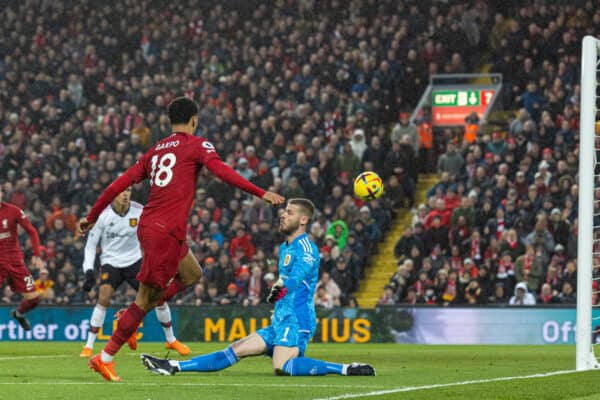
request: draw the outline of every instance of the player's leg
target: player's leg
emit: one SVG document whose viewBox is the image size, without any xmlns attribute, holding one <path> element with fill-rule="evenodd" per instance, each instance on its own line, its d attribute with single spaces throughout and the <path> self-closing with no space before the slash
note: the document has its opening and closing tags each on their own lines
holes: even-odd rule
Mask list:
<svg viewBox="0 0 600 400">
<path fill-rule="evenodd" d="M 33 278 L 27 269 L 24 264 L 12 265 L 6 264 L 1 267 L 4 271 L 2 275 L 7 276 L 9 285 L 13 291 L 22 294 L 23 298 L 21 302 L 17 308 L 11 312 L 11 316 L 16 319 L 24 330 L 31 330 L 31 325 L 25 316 L 25 314 L 35 308 L 40 302 L 40 293 L 36 292 Z"/>
<path fill-rule="evenodd" d="M 275 356 L 274 359 L 274 372 L 279 375 L 304 376 L 314 376 L 332 374 L 354 376 L 374 376 L 375 374 L 373 367 L 367 364 L 359 363 L 344 364 L 328 362 L 326 361 L 301 356 L 288 358 L 279 368 L 275 368 Z M 281 348 L 286 350 L 281 353 L 280 361 L 291 354 L 288 348 Z M 280 351 L 280 346 L 275 347 L 274 356 Z"/>
<path fill-rule="evenodd" d="M 113 360 L 115 355 L 123 345 L 135 332 L 149 310 L 151 310 L 158 301 L 162 295 L 162 289 L 141 284 L 135 300 L 120 317 L 117 325 L 117 329 L 113 333 L 107 344 L 101 353 L 91 358 L 89 362 L 89 367 L 100 373 L 106 380 L 113 381 L 119 381 L 122 379 L 115 373 Z"/>
<path fill-rule="evenodd" d="M 188 361 L 182 361 L 178 362 L 178 366 L 179 370 L 184 372 L 193 371 L 203 372 L 218 371 L 229 367 L 235 364 L 241 359 L 247 357 L 261 355 L 265 353 L 267 348 L 264 340 L 259 334 L 253 333 L 231 344 L 230 346 L 223 350 L 195 357 Z"/>
<path fill-rule="evenodd" d="M 137 262 L 130 266 L 122 269 L 122 275 L 123 279 L 127 281 L 130 286 L 137 292 L 139 291 L 140 283 L 137 278 L 137 274 L 139 273 L 141 265 L 141 259 L 137 261 Z M 128 347 L 132 350 L 137 350 L 137 339 L 138 333 L 137 328 L 127 340 Z M 119 321 L 127 309 L 122 309 L 117 312 L 116 317 Z"/>
<path fill-rule="evenodd" d="M 177 340 L 174 334 L 171 313 L 169 306 L 162 298 L 155 308 L 156 315 L 163 329 L 166 340 L 166 348 L 168 349 L 177 351 L 179 354 L 184 356 L 190 354 L 190 350 L 188 346 Z M 140 283 L 137 279 L 141 264 L 141 260 L 131 266 L 125 269 L 125 278 L 131 287 L 138 291 Z M 137 331 L 128 340 L 128 345 L 132 348 L 133 342 L 137 340 Z M 188 258 L 187 255 L 180 262 L 179 268 L 181 268 L 182 263 L 186 263 Z M 182 282 L 177 274 L 173 281 Z M 166 292 L 174 285 L 172 284 L 167 287 Z M 197 267 L 199 270 L 200 268 L 196 261 Z M 192 257 L 194 256 L 188 251 Z M 134 346 L 137 347 L 137 342 Z M 163 298 L 166 296 L 164 293 Z"/>
<path fill-rule="evenodd" d="M 177 274 L 173 280 L 166 289 L 162 299 L 159 303 L 160 306 L 164 302 L 169 300 L 178 293 L 195 284 L 200 281 L 202 274 L 202 269 L 199 263 L 191 251 L 187 247 L 187 245 L 182 246 L 182 256 L 179 262 Z"/>
<path fill-rule="evenodd" d="M 31 330 L 31 325 L 28 320 L 24 315 L 39 305 L 40 301 L 40 293 L 34 291 L 30 292 L 23 293 L 23 299 L 19 305 L 16 309 L 12 311 L 11 316 L 16 319 L 24 330 Z"/>
<path fill-rule="evenodd" d="M 164 332 L 166 341 L 166 348 L 171 349 L 177 351 L 180 355 L 184 356 L 190 354 L 190 350 L 188 346 L 176 339 L 173 328 L 170 308 L 168 303 L 164 302 L 164 303 L 155 307 L 156 316 L 159 321 L 160 322 Z"/>
<path fill-rule="evenodd" d="M 102 362 L 110 362 L 121 347 L 132 335 L 135 332 L 147 313 L 153 308 L 160 298 L 162 294 L 162 289 L 149 286 L 142 283 L 137 293 L 135 301 L 129 306 L 119 319 L 116 331 L 114 332 L 106 346 L 102 352 Z"/>
<path fill-rule="evenodd" d="M 370 365 L 357 363 L 345 364 L 335 363 L 304 357 L 304 353 L 311 336 L 309 333 L 300 332 L 296 343 L 293 334 L 286 342 L 292 344 L 297 343 L 297 346 L 290 347 L 278 345 L 274 347 L 273 356 L 273 370 L 278 375 L 305 376 L 317 376 L 330 374 L 347 375 L 375 375 L 375 371 Z"/>
<path fill-rule="evenodd" d="M 235 364 L 241 359 L 247 357 L 261 355 L 268 352 L 268 345 L 264 337 L 274 336 L 268 332 L 269 328 L 265 328 L 235 342 L 230 346 L 223 350 L 199 356 L 185 361 L 181 361 L 162 359 L 144 354 L 141 356 L 142 362 L 148 369 L 155 373 L 162 375 L 173 375 L 178 372 L 208 372 L 219 371 L 229 367 Z"/>
<path fill-rule="evenodd" d="M 167 285 L 175 276 L 179 261 L 182 244 L 172 236 L 140 227 L 137 232 L 144 254 L 142 266 L 137 277 L 140 282 L 140 287 L 135 300 L 127 309 L 120 318 L 116 330 L 101 353 L 91 359 L 89 364 L 91 368 L 102 374 L 105 379 L 116 381 L 121 380 L 114 372 L 112 361 L 114 356 L 131 335 L 135 332 L 149 310 L 153 308 L 161 298 Z"/>
<path fill-rule="evenodd" d="M 171 283 L 166 289 L 156 308 L 156 313 L 165 333 L 166 343 L 166 348 L 177 351 L 181 355 L 188 355 L 190 351 L 189 347 L 177 340 L 174 335 L 172 324 L 170 309 L 166 301 L 178 293 L 199 282 L 202 275 L 202 269 L 199 263 L 191 251 L 185 245 L 181 250 L 184 255 L 179 262 L 177 274 Z"/>
<path fill-rule="evenodd" d="M 374 376 L 375 372 L 374 368 L 368 364 L 360 363 L 343 364 L 330 362 L 304 357 L 289 358 L 282 366 L 281 369 L 275 369 L 275 373 L 279 375 L 304 376 L 315 376 L 331 374 L 354 376 Z"/>
<path fill-rule="evenodd" d="M 81 357 L 90 358 L 93 354 L 93 347 L 99 331 L 104 324 L 105 320 L 107 307 L 109 306 L 115 290 L 110 283 L 105 283 L 100 285 L 99 290 L 98 300 L 93 310 L 90 322 L 90 330 L 88 331 L 88 335 L 86 343 L 80 354 Z"/>
</svg>

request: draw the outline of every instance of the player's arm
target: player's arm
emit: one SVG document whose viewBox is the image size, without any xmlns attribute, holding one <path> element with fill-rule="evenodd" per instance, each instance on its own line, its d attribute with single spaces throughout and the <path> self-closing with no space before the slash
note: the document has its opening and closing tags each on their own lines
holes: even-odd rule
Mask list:
<svg viewBox="0 0 600 400">
<path fill-rule="evenodd" d="M 274 303 L 284 297 L 287 293 L 295 291 L 299 285 L 304 284 L 305 280 L 309 273 L 315 260 L 313 256 L 307 252 L 303 254 L 295 255 L 292 260 L 292 266 L 290 275 L 286 278 L 280 279 L 275 283 L 267 299 L 268 303 Z"/>
<path fill-rule="evenodd" d="M 44 264 L 40 257 L 40 245 L 39 236 L 35 228 L 22 210 L 20 210 L 20 215 L 17 219 L 18 224 L 26 231 L 30 239 L 32 247 L 33 252 L 32 263 L 36 268 L 40 270 L 44 268 Z"/>
<path fill-rule="evenodd" d="M 102 235 L 103 230 L 102 219 L 101 217 L 90 231 L 85 245 L 84 254 L 83 269 L 85 278 L 83 286 L 83 290 L 87 292 L 95 285 L 94 265 L 98 243 Z"/>
<path fill-rule="evenodd" d="M 147 173 L 143 165 L 144 155 L 143 157 L 109 185 L 99 197 L 86 217 L 80 220 L 78 228 L 81 234 L 85 233 L 91 229 L 101 213 L 113 200 L 119 194 L 134 183 L 138 183 L 143 179 L 147 177 Z"/>
<path fill-rule="evenodd" d="M 244 178 L 228 165 L 222 162 L 217 156 L 209 159 L 204 165 L 216 176 L 225 182 L 231 185 L 243 190 L 248 193 L 260 198 L 268 202 L 273 205 L 280 205 L 285 202 L 285 198 L 273 192 L 267 192 L 253 184 Z"/>
</svg>

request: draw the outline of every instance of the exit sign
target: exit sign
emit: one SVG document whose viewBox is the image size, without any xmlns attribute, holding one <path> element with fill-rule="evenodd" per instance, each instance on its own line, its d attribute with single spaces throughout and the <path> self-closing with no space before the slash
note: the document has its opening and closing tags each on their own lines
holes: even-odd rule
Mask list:
<svg viewBox="0 0 600 400">
<path fill-rule="evenodd" d="M 465 117 L 475 111 L 481 118 L 488 106 L 491 102 L 495 94 L 495 90 L 434 90 L 432 93 L 432 121 L 434 125 L 465 125 Z"/>
</svg>

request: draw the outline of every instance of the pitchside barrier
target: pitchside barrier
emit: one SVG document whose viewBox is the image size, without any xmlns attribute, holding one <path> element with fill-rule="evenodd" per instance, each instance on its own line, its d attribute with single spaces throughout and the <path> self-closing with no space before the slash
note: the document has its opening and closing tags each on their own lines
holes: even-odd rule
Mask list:
<svg viewBox="0 0 600 400">
<path fill-rule="evenodd" d="M 373 309 L 321 309 L 317 310 L 318 322 L 313 341 L 324 343 L 395 343 L 446 344 L 575 344 L 576 307 L 433 307 L 427 306 L 407 307 L 387 306 Z M 176 335 L 180 340 L 219 343 L 227 343 L 241 338 L 269 324 L 272 307 L 265 306 L 247 308 L 234 306 L 210 307 L 171 307 Z M 59 307 L 45 306 L 28 313 L 33 329 L 28 332 L 23 331 L 9 315 L 11 307 L 0 307 L 0 341 L 84 341 L 87 335 L 91 311 L 90 307 Z M 162 329 L 153 312 L 149 313 L 139 331 L 138 337 L 140 341 L 158 342 L 164 340 Z M 108 309 L 106 322 L 98 337 L 99 340 L 107 340 L 117 323 L 110 318 L 118 308 Z"/>
</svg>

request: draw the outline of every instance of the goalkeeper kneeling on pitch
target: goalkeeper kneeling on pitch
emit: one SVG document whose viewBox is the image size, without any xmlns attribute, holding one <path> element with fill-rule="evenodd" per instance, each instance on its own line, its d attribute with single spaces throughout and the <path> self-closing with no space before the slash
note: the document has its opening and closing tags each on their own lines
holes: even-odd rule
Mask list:
<svg viewBox="0 0 600 400">
<path fill-rule="evenodd" d="M 314 213 L 314 205 L 307 199 L 289 199 L 285 211 L 281 214 L 279 229 L 288 239 L 279 247 L 279 280 L 273 287 L 267 299 L 269 303 L 276 304 L 271 325 L 235 342 L 224 350 L 196 357 L 186 361 L 178 361 L 158 358 L 145 354 L 141 356 L 142 362 L 150 371 L 162 375 L 173 375 L 178 372 L 204 372 L 217 371 L 230 367 L 246 356 L 271 355 L 273 371 L 279 375 L 301 376 L 335 374 L 344 375 L 375 375 L 375 369 L 367 364 L 356 363 L 346 364 L 333 363 L 304 357 L 305 350 L 315 331 L 316 325 L 316 317 L 313 300 L 318 277 L 320 258 L 318 248 L 306 234 L 306 230 Z"/>
</svg>

